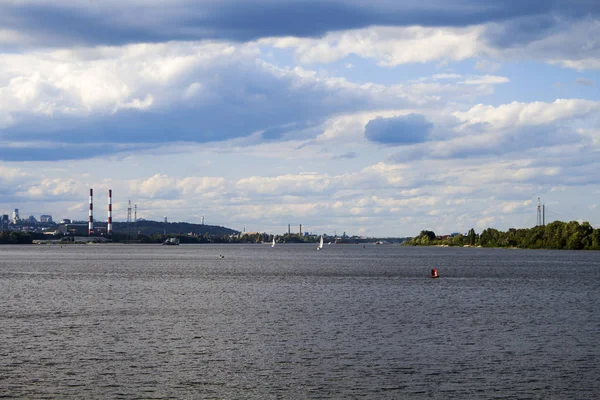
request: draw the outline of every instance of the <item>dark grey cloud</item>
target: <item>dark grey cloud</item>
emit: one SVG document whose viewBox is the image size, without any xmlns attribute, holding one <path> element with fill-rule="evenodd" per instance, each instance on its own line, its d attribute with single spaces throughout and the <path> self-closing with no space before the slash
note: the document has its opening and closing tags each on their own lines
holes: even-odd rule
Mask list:
<svg viewBox="0 0 600 400">
<path fill-rule="evenodd" d="M 8 162 L 23 161 L 46 161 L 75 160 L 88 159 L 94 157 L 106 155 L 113 155 L 122 152 L 127 152 L 143 150 L 151 147 L 143 144 L 125 146 L 113 144 L 78 144 L 56 143 L 45 147 L 14 147 L 0 146 L 0 160 Z"/>
<path fill-rule="evenodd" d="M 529 17 L 519 17 L 501 24 L 495 24 L 487 30 L 486 35 L 487 41 L 495 47 L 506 48 L 517 46 L 521 46 L 525 43 L 531 42 L 539 39 L 547 35 L 553 31 L 559 29 L 558 22 L 554 16 L 549 14 L 537 15 Z"/>
<path fill-rule="evenodd" d="M 365 138 L 373 142 L 391 145 L 402 145 L 418 143 L 426 141 L 430 131 L 434 127 L 432 123 L 427 121 L 423 115 L 419 114 L 407 114 L 409 115 L 390 118 L 385 118 L 379 117 L 368 122 L 365 127 Z"/>
<path fill-rule="evenodd" d="M 129 43 L 183 40 L 218 39 L 244 41 L 273 36 L 317 37 L 331 31 L 360 28 L 376 25 L 393 26 L 462 26 L 492 22 L 513 21 L 490 38 L 500 45 L 510 45 L 512 40 L 535 39 L 540 33 L 551 29 L 558 19 L 577 18 L 598 14 L 600 7 L 595 0 L 568 1 L 556 0 L 504 0 L 459 0 L 452 2 L 437 0 L 378 1 L 354 0 L 294 0 L 290 1 L 268 0 L 209 0 L 203 1 L 173 0 L 143 5 L 127 3 L 99 2 L 92 7 L 83 7 L 77 2 L 63 2 L 56 4 L 9 3 L 0 5 L 0 26 L 24 34 L 28 39 L 29 45 L 46 46 L 96 45 L 103 44 L 119 45 Z"/>
</svg>

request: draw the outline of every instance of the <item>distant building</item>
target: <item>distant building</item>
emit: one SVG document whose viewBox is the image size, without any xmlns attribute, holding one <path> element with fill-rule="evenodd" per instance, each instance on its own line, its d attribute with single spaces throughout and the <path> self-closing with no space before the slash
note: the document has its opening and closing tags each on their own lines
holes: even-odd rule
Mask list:
<svg viewBox="0 0 600 400">
<path fill-rule="evenodd" d="M 65 224 L 61 226 L 60 226 L 58 230 L 63 233 L 69 235 L 87 235 L 88 231 L 88 224 Z"/>
<path fill-rule="evenodd" d="M 239 234 L 238 237 L 242 238 L 242 237 L 250 235 L 260 235 L 260 232 L 243 232 Z"/>
<path fill-rule="evenodd" d="M 27 220 L 27 223 L 35 225 L 38 222 L 36 218 L 32 215 L 30 215 Z"/>
<path fill-rule="evenodd" d="M 52 217 L 51 215 L 41 215 L 40 218 L 40 222 L 43 223 L 51 223 L 53 222 Z"/>
<path fill-rule="evenodd" d="M 7 230 L 10 221 L 9 216 L 8 214 L 4 214 L 0 216 L 0 230 Z"/>
<path fill-rule="evenodd" d="M 64 219 L 59 223 L 64 224 L 71 224 L 72 222 L 72 220 L 70 219 Z"/>
<path fill-rule="evenodd" d="M 13 213 L 13 217 L 12 220 L 15 225 L 20 219 L 19 214 L 19 209 L 14 209 Z"/>
</svg>

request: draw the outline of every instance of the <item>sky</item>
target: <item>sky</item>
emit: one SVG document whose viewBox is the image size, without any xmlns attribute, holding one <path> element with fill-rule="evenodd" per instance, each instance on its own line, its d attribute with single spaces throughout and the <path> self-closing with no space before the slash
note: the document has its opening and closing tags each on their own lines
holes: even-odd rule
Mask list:
<svg viewBox="0 0 600 400">
<path fill-rule="evenodd" d="M 302 227 L 304 232 L 394 237 L 413 236 L 426 229 L 441 234 L 486 229 L 530 228 L 536 224 L 538 197 L 546 208 L 546 222 L 579 220 L 600 228 L 600 3 L 596 0 L 535 0 L 529 1 L 443 0 L 289 0 L 122 0 L 90 1 L 0 0 L 0 212 L 10 214 L 18 207 L 21 217 L 51 214 L 54 219 L 87 220 L 89 188 L 94 188 L 94 218 L 106 221 L 107 189 L 113 189 L 113 221 L 126 221 L 128 201 L 137 206 L 137 218 L 204 223 L 240 230 L 279 234 Z"/>
</svg>

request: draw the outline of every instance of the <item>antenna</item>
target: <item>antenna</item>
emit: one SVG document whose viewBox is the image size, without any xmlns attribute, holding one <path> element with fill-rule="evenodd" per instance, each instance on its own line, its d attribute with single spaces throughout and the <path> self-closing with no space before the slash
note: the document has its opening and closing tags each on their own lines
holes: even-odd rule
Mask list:
<svg viewBox="0 0 600 400">
<path fill-rule="evenodd" d="M 131 236 L 131 232 L 132 228 L 131 224 L 132 220 L 132 215 L 131 200 L 128 201 L 127 216 L 127 223 L 128 237 L 130 240 Z"/>
<path fill-rule="evenodd" d="M 537 217 L 536 226 L 541 226 L 543 225 L 542 210 L 541 202 L 539 196 L 538 198 L 537 213 Z"/>
</svg>

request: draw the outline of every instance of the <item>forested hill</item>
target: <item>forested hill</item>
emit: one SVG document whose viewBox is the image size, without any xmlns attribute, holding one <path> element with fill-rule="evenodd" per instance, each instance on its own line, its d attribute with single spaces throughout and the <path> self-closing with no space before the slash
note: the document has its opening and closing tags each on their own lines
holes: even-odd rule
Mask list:
<svg viewBox="0 0 600 400">
<path fill-rule="evenodd" d="M 565 249 L 578 250 L 582 249 L 591 250 L 600 250 L 600 229 L 595 229 L 587 222 L 580 223 L 576 221 L 566 222 L 556 221 L 544 226 L 538 226 L 526 229 L 516 229 L 512 228 L 505 232 L 490 228 L 483 230 L 479 235 L 472 229 L 465 235 L 460 234 L 455 236 L 437 236 L 433 231 L 423 231 L 418 235 L 403 244 L 407 245 L 477 246 L 486 247 L 512 247 L 536 249 Z"/>
<path fill-rule="evenodd" d="M 120 222 L 113 222 L 113 233 L 128 233 L 139 234 L 150 236 L 156 234 L 186 235 L 190 233 L 196 235 L 201 236 L 207 234 L 212 236 L 217 235 L 221 236 L 226 235 L 238 234 L 239 232 L 229 228 L 213 225 L 206 225 L 183 222 L 163 222 L 144 220 L 140 220 L 134 223 Z"/>
</svg>

